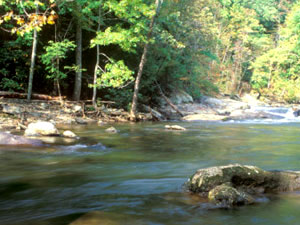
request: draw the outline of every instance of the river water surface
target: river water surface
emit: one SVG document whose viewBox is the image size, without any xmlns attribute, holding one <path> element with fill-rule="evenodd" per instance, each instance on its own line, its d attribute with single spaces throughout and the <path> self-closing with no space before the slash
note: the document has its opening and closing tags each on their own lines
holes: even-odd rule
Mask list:
<svg viewBox="0 0 300 225">
<path fill-rule="evenodd" d="M 263 198 L 261 203 L 230 210 L 213 209 L 195 196 L 191 196 L 184 191 L 183 184 L 199 168 L 236 163 L 255 165 L 265 169 L 300 170 L 300 123 L 265 124 L 243 123 L 208 123 L 176 123 L 187 128 L 187 131 L 166 131 L 163 123 L 121 124 L 115 126 L 120 132 L 116 134 L 104 133 L 106 127 L 92 126 L 71 127 L 73 131 L 82 138 L 78 141 L 68 144 L 58 139 L 58 143 L 41 148 L 10 147 L 0 146 L 0 225 L 67 225 L 86 213 L 93 211 L 101 211 L 107 222 L 90 223 L 102 225 L 108 224 L 187 225 L 222 225 L 300 225 L 300 193 L 291 193 L 274 196 L 269 200 Z M 108 221 L 118 221 L 118 215 L 124 222 L 114 223 Z"/>
</svg>

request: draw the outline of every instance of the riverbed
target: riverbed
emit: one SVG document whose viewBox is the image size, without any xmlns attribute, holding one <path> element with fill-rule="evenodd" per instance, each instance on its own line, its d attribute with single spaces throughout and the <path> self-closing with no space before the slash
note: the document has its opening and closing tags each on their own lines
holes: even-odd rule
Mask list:
<svg viewBox="0 0 300 225">
<path fill-rule="evenodd" d="M 299 208 L 300 204 L 300 193 L 287 193 L 269 197 L 256 204 L 229 210 L 215 209 L 198 197 L 189 195 L 184 189 L 184 183 L 199 168 L 236 163 L 254 165 L 265 169 L 300 170 L 300 123 L 261 123 L 179 122 L 178 125 L 185 127 L 187 131 L 170 131 L 164 129 L 165 123 L 113 124 L 120 132 L 116 134 L 106 133 L 104 127 L 94 125 L 84 126 L 62 127 L 73 131 L 82 138 L 70 143 L 60 139 L 48 140 L 49 144 L 43 147 L 12 147 L 0 146 L 0 225 L 67 225 L 89 212 L 98 211 L 105 214 L 106 220 L 115 221 L 119 215 L 129 224 L 166 225 L 200 225 L 217 225 L 221 224 L 234 225 L 298 225 L 300 220 Z"/>
</svg>

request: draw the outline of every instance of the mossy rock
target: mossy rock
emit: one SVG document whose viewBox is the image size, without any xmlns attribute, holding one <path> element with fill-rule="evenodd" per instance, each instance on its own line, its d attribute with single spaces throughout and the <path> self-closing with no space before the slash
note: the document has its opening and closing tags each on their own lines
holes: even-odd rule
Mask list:
<svg viewBox="0 0 300 225">
<path fill-rule="evenodd" d="M 226 208 L 235 206 L 246 205 L 254 203 L 255 199 L 252 196 L 245 192 L 237 189 L 227 184 L 223 184 L 218 186 L 209 191 L 208 196 L 209 201 L 210 201 L 221 207 L 222 207 Z"/>
<path fill-rule="evenodd" d="M 260 195 L 266 193 L 276 193 L 286 191 L 291 191 L 300 190 L 300 172 L 286 171 L 266 171 L 258 167 L 238 164 L 233 164 L 233 165 L 205 168 L 207 169 L 200 169 L 190 178 L 186 184 L 188 189 L 193 193 L 196 193 L 208 198 L 208 199 L 217 204 L 221 204 L 229 206 L 248 204 L 252 203 L 256 195 Z"/>
</svg>

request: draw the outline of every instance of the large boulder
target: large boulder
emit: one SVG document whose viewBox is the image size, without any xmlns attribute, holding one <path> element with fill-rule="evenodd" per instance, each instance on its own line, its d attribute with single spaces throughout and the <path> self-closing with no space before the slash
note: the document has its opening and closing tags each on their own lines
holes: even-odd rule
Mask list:
<svg viewBox="0 0 300 225">
<path fill-rule="evenodd" d="M 276 193 L 286 191 L 291 191 L 300 190 L 300 172 L 284 171 L 266 171 L 257 167 L 237 164 L 207 168 L 205 169 L 200 169 L 186 182 L 188 189 L 192 192 L 208 198 L 211 201 L 222 207 L 231 207 L 237 205 L 253 204 L 255 198 L 265 193 Z"/>
<path fill-rule="evenodd" d="M 11 114 L 12 115 L 19 114 L 23 112 L 23 109 L 21 107 L 14 105 L 2 104 L 2 109 L 3 113 Z"/>
<path fill-rule="evenodd" d="M 53 123 L 41 121 L 33 123 L 30 123 L 25 131 L 24 135 L 27 136 L 59 136 L 60 134 L 58 130 Z"/>
<path fill-rule="evenodd" d="M 193 98 L 189 94 L 182 90 L 178 90 L 173 92 L 172 92 L 170 96 L 170 99 L 172 103 L 177 105 L 185 103 L 193 103 Z"/>
<path fill-rule="evenodd" d="M 0 145 L 29 145 L 40 146 L 44 143 L 42 141 L 33 139 L 26 138 L 22 136 L 15 135 L 8 133 L 4 132 L 0 132 Z"/>
<path fill-rule="evenodd" d="M 238 110 L 237 110 L 230 114 L 230 116 L 224 118 L 223 121 L 234 120 L 245 120 L 262 119 L 282 119 L 285 117 L 281 116 L 272 114 L 267 112 L 259 111 Z"/>
<path fill-rule="evenodd" d="M 200 100 L 200 103 L 205 105 L 216 110 L 220 110 L 221 109 L 231 112 L 235 110 L 243 109 L 247 109 L 249 107 L 247 103 L 231 99 L 226 98 L 222 99 L 219 99 L 211 97 L 206 96 L 202 96 Z"/>
</svg>

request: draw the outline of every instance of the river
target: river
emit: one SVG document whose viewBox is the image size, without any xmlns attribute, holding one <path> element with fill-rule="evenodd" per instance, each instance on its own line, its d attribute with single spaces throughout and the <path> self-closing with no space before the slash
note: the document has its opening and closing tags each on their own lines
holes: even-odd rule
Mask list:
<svg viewBox="0 0 300 225">
<path fill-rule="evenodd" d="M 263 199 L 261 203 L 229 210 L 213 209 L 195 196 L 191 196 L 184 191 L 183 184 L 197 169 L 211 166 L 237 163 L 255 165 L 265 169 L 300 170 L 300 123 L 222 123 L 196 122 L 190 123 L 180 122 L 176 124 L 186 127 L 187 131 L 166 131 L 163 123 L 117 124 L 118 134 L 104 133 L 106 127 L 94 126 L 77 126 L 71 128 L 81 139 L 72 143 L 67 143 L 58 138 L 55 144 L 35 148 L 23 147 L 0 147 L 0 225 L 67 225 L 86 213 L 93 211 L 104 212 L 108 220 L 113 220 L 120 215 L 127 219 L 118 224 L 177 225 L 222 225 L 300 225 L 300 193 L 288 193 L 274 196 L 270 199 Z M 98 222 L 97 224 L 116 224 Z"/>
</svg>

